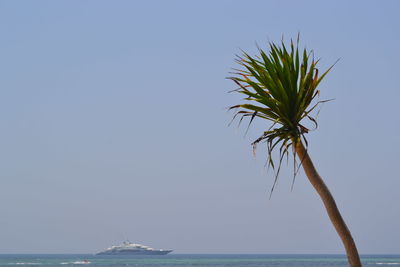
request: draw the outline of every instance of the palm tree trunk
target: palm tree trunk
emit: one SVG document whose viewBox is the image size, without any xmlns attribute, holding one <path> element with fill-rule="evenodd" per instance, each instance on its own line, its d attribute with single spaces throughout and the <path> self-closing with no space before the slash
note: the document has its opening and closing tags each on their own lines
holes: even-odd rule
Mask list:
<svg viewBox="0 0 400 267">
<path fill-rule="evenodd" d="M 344 245 L 349 263 L 350 267 L 358 267 L 362 266 L 360 260 L 358 252 L 354 241 L 349 230 L 346 225 L 336 205 L 335 201 L 328 188 L 316 170 L 304 146 L 300 140 L 295 147 L 296 152 L 299 158 L 302 163 L 303 168 L 310 182 L 313 186 L 321 198 L 331 221 L 342 241 Z"/>
</svg>

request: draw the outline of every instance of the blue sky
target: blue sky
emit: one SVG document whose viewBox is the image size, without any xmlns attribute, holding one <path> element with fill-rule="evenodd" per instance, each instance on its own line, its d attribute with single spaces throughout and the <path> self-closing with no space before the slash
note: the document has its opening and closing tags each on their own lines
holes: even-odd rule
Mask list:
<svg viewBox="0 0 400 267">
<path fill-rule="evenodd" d="M 235 65 L 233 56 L 242 50 L 256 52 L 256 42 L 263 48 L 268 40 L 294 37 L 301 31 L 301 42 L 321 57 L 321 70 L 341 59 L 321 85 L 321 98 L 336 98 L 324 106 L 319 117 L 319 129 L 309 134 L 310 153 L 319 171 L 332 191 L 362 253 L 400 253 L 400 212 L 398 139 L 400 129 L 398 116 L 400 43 L 399 1 L 246 1 L 118 1 L 1 1 L 0 6 L 0 146 L 1 178 L 0 195 L 0 253 L 91 253 L 127 239 L 156 247 L 173 249 L 178 253 L 343 253 L 342 245 L 327 217 L 319 199 L 302 172 L 298 177 L 293 192 L 290 191 L 291 169 L 283 171 L 272 199 L 268 199 L 274 177 L 264 169 L 265 153 L 260 145 L 257 158 L 253 159 L 250 144 L 268 125 L 258 120 L 244 138 L 245 128 L 227 127 L 232 115 L 225 108 L 239 102 L 240 96 L 226 93 L 235 87 L 226 77 Z"/>
</svg>

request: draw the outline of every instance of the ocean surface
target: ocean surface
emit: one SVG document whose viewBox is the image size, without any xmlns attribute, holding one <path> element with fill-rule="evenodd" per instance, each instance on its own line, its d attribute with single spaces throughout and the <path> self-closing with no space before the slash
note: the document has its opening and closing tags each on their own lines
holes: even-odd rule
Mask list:
<svg viewBox="0 0 400 267">
<path fill-rule="evenodd" d="M 212 254 L 208 255 L 194 254 L 196 255 L 182 254 L 173 254 L 162 256 L 104 256 L 86 255 L 82 254 L 76 255 L 67 254 L 61 255 L 37 255 L 33 254 L 27 255 L 22 255 L 15 254 L 11 255 L 0 255 L 0 267 L 80 267 L 127 267 L 131 266 L 162 267 L 206 266 L 218 267 L 233 266 L 243 266 L 247 267 L 254 266 L 267 266 L 290 267 L 294 266 L 305 267 L 330 266 L 347 266 L 347 262 L 345 256 L 341 255 L 244 255 L 231 254 L 221 255 Z M 362 255 L 363 266 L 393 266 L 400 265 L 400 255 Z"/>
</svg>

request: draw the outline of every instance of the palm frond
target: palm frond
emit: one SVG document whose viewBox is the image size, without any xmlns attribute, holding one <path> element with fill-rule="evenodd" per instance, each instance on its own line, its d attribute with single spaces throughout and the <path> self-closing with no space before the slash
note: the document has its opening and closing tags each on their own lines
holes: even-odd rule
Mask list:
<svg viewBox="0 0 400 267">
<path fill-rule="evenodd" d="M 318 60 L 314 60 L 313 51 L 302 50 L 302 54 L 299 50 L 299 37 L 295 44 L 292 39 L 288 48 L 283 41 L 278 45 L 272 42 L 269 43 L 269 50 L 266 51 L 258 47 L 258 54 L 254 57 L 243 51 L 241 56 L 237 56 L 236 61 L 242 68 L 234 70 L 233 77 L 227 77 L 240 87 L 232 91 L 245 95 L 245 103 L 235 105 L 229 108 L 236 110 L 233 120 L 240 116 L 239 124 L 244 118 L 250 117 L 248 128 L 256 117 L 271 121 L 272 126 L 252 143 L 254 153 L 258 143 L 265 141 L 267 145 L 267 166 L 275 169 L 275 178 L 271 194 L 276 184 L 284 156 L 289 157 L 289 151 L 302 139 L 307 143 L 305 135 L 310 130 L 302 124 L 302 120 L 309 120 L 317 128 L 317 119 L 311 115 L 312 111 L 321 104 L 330 100 L 316 101 L 319 94 L 318 85 L 336 63 L 329 68 L 319 77 Z M 272 153 L 279 146 L 279 155 L 277 168 L 275 165 Z M 296 167 L 295 153 L 293 153 L 294 159 L 294 169 L 293 182 L 300 166 Z"/>
</svg>

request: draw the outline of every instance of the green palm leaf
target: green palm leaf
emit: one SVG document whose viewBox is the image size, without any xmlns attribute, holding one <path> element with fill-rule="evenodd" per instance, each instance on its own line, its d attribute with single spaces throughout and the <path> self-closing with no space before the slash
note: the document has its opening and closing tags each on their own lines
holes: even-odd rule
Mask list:
<svg viewBox="0 0 400 267">
<path fill-rule="evenodd" d="M 278 45 L 273 42 L 269 43 L 269 51 L 267 52 L 260 48 L 257 56 L 251 56 L 242 50 L 242 56 L 237 56 L 236 62 L 243 68 L 235 70 L 234 77 L 228 77 L 240 87 L 232 91 L 246 95 L 244 103 L 229 107 L 236 110 L 234 118 L 240 117 L 240 123 L 246 116 L 250 118 L 249 126 L 255 117 L 271 121 L 272 125 L 270 129 L 264 133 L 252 143 L 255 151 L 257 144 L 263 141 L 267 143 L 267 150 L 268 154 L 267 165 L 272 167 L 275 171 L 275 179 L 271 194 L 278 178 L 281 164 L 285 156 L 289 156 L 290 149 L 303 139 L 307 145 L 305 134 L 310 131 L 302 124 L 302 120 L 309 120 L 317 127 L 317 119 L 310 114 L 317 106 L 327 101 L 315 101 L 320 92 L 316 88 L 322 80 L 332 68 L 332 66 L 320 76 L 317 67 L 318 61 L 310 58 L 313 53 L 304 49 L 302 53 L 299 52 L 299 38 L 295 44 L 291 41 L 288 48 L 283 41 Z M 272 157 L 273 151 L 279 146 L 279 163 L 276 168 Z M 293 180 L 296 175 L 296 162 L 295 164 Z"/>
</svg>

